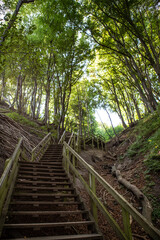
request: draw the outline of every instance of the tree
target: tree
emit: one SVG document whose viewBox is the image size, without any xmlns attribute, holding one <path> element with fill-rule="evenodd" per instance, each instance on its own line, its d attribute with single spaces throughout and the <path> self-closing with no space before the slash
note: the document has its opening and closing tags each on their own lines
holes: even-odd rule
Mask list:
<svg viewBox="0 0 160 240">
<path fill-rule="evenodd" d="M 0 41 L 0 46 L 2 45 L 5 40 L 5 38 L 6 38 L 9 31 L 13 26 L 17 16 L 19 12 L 21 7 L 22 7 L 23 4 L 28 3 L 34 2 L 34 0 L 19 0 L 17 3 L 16 8 L 12 16 L 4 30 L 1 36 Z"/>
</svg>

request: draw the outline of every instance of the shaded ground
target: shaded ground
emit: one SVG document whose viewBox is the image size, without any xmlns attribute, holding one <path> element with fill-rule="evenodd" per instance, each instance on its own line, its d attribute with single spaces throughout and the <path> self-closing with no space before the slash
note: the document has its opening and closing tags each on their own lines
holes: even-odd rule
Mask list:
<svg viewBox="0 0 160 240">
<path fill-rule="evenodd" d="M 25 138 L 24 139 L 23 146 L 27 149 L 26 154 L 30 159 L 30 153 L 35 146 L 41 141 L 41 137 L 40 136 L 39 131 L 34 129 L 33 133 L 33 128 L 22 124 L 18 123 L 7 116 L 4 114 L 10 112 L 7 108 L 0 106 L 0 177 L 3 172 L 5 161 L 7 159 L 12 155 L 16 145 L 21 137 Z M 42 130 L 41 135 L 41 136 L 45 136 L 46 135 Z"/>
<path fill-rule="evenodd" d="M 146 169 L 143 162 L 144 158 L 143 156 L 136 157 L 132 160 L 127 157 L 127 154 L 122 161 L 122 157 L 125 153 L 130 145 L 134 142 L 134 138 L 132 135 L 132 128 L 124 131 L 120 138 L 120 144 L 117 144 L 114 139 L 107 143 L 105 152 L 100 150 L 92 149 L 89 146 L 87 150 L 81 151 L 81 155 L 89 164 L 93 166 L 96 171 L 115 189 L 140 212 L 142 211 L 142 206 L 132 192 L 129 191 L 119 184 L 116 178 L 112 175 L 111 170 L 113 165 L 119 166 L 122 176 L 131 183 L 135 185 L 142 191 L 146 188 L 146 183 L 144 173 Z M 104 204 L 110 213 L 117 221 L 123 228 L 121 213 L 121 208 L 113 198 L 100 184 L 97 184 L 97 194 Z M 113 239 L 118 239 L 109 225 L 100 212 L 98 214 L 100 228 L 104 235 L 106 240 Z M 138 226 L 133 219 L 131 219 L 132 225 L 132 230 L 134 239 L 150 239 L 145 233 L 143 229 Z M 79 190 L 81 196 L 89 208 L 89 198 L 78 179 L 76 183 Z M 155 179 L 156 183 L 152 191 L 156 194 L 160 194 L 159 182 L 159 178 Z M 84 168 L 80 166 L 80 172 L 87 181 L 88 179 L 88 175 Z M 160 222 L 158 218 L 154 223 L 154 224 L 159 230 L 160 226 Z"/>
<path fill-rule="evenodd" d="M 122 176 L 127 180 L 133 184 L 135 184 L 138 188 L 144 192 L 147 187 L 147 183 L 144 172 L 145 172 L 146 168 L 143 161 L 145 156 L 141 155 L 132 157 L 132 159 L 127 156 L 126 152 L 129 147 L 135 140 L 133 133 L 132 135 L 133 129 L 132 128 L 128 128 L 120 135 L 118 144 L 114 138 L 106 144 L 106 151 L 88 148 L 87 150 L 83 150 L 80 155 L 91 165 L 92 165 L 97 172 L 113 187 L 121 194 L 141 213 L 142 208 L 140 204 L 134 195 L 119 184 L 116 178 L 112 175 L 111 170 L 113 165 L 119 166 Z M 0 109 L 0 176 L 4 167 L 4 163 L 7 158 L 11 156 L 17 143 L 19 138 L 23 136 L 25 139 L 24 143 L 27 148 L 31 150 L 36 146 L 41 139 L 37 130 L 37 134 L 33 133 L 31 127 L 25 126 L 14 121 L 3 114 L 9 110 L 5 109 Z M 97 195 L 102 201 L 105 205 L 107 209 L 117 221 L 122 227 L 121 208 L 115 201 L 111 195 L 109 195 L 97 182 Z M 106 240 L 114 240 L 118 239 L 109 225 L 100 212 L 98 212 L 98 219 L 100 228 L 104 235 Z M 153 176 L 152 174 L 151 178 L 154 182 L 154 184 L 150 189 L 150 194 L 160 198 L 160 179 L 157 173 Z M 131 218 L 132 225 L 132 229 L 134 234 L 134 239 L 150 239 L 144 232 L 143 230 L 138 227 Z M 76 183 L 81 196 L 89 209 L 89 198 L 87 194 L 84 190 L 82 184 L 76 179 Z M 87 181 L 88 179 L 88 175 L 86 171 L 80 166 L 80 172 Z M 154 222 L 155 226 L 160 229 L 160 219 L 156 219 Z"/>
</svg>

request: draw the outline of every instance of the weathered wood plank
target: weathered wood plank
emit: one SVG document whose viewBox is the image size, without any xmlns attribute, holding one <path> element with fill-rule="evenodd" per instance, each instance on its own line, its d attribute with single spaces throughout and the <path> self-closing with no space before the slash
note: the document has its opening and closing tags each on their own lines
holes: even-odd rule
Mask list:
<svg viewBox="0 0 160 240">
<path fill-rule="evenodd" d="M 73 226 L 76 225 L 90 225 L 94 224 L 94 221 L 79 221 L 75 222 L 65 222 L 49 223 L 28 223 L 12 224 L 4 224 L 4 227 L 7 228 L 16 228 L 14 229 L 23 228 L 36 228 L 36 227 L 40 228 L 55 227 Z"/>
</svg>

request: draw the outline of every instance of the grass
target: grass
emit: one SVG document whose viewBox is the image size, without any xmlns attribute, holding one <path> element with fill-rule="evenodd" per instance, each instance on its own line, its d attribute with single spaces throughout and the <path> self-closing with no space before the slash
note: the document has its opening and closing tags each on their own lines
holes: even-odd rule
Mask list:
<svg viewBox="0 0 160 240">
<path fill-rule="evenodd" d="M 160 116 L 160 110 L 158 109 L 157 111 L 141 120 L 135 128 L 134 133 L 136 135 L 136 140 L 130 147 L 127 152 L 128 157 L 132 158 L 137 155 L 144 154 L 145 158 L 144 162 L 148 170 L 152 172 L 159 172 L 160 170 L 160 119 L 159 114 Z"/>
<path fill-rule="evenodd" d="M 127 152 L 127 156 L 134 160 L 134 159 L 139 157 L 140 156 L 144 156 L 144 165 L 146 166 L 146 170 L 144 173 L 145 183 L 145 187 L 143 191 L 146 196 L 147 196 L 151 203 L 153 208 L 152 218 L 155 223 L 157 219 L 160 219 L 160 211 L 159 198 L 154 192 L 154 187 L 156 183 L 153 181 L 154 177 L 154 175 L 158 176 L 160 172 L 160 106 L 158 106 L 157 111 L 153 112 L 155 113 L 150 114 L 143 119 L 139 121 L 139 122 L 135 128 L 133 133 L 136 137 L 136 141 L 131 145 Z"/>
<path fill-rule="evenodd" d="M 21 115 L 16 112 L 12 112 L 8 113 L 5 113 L 5 115 L 12 119 L 16 122 L 21 124 L 22 125 L 30 127 L 29 132 L 37 135 L 38 137 L 43 138 L 44 136 L 44 134 L 48 134 L 48 127 L 46 125 L 44 126 L 39 126 L 39 124 L 38 124 L 34 121 L 27 118 L 22 115 Z M 49 129 L 49 130 L 52 134 L 52 136 L 56 138 L 57 134 L 57 131 L 54 129 L 53 128 Z"/>
<path fill-rule="evenodd" d="M 26 125 L 30 127 L 37 128 L 38 128 L 38 127 L 37 123 L 34 122 L 19 114 L 15 112 L 12 112 L 4 114 L 6 115 L 10 118 L 19 123 L 23 125 Z"/>
<path fill-rule="evenodd" d="M 37 135 L 38 137 L 43 138 L 45 133 L 46 135 L 47 133 L 47 127 L 45 126 L 42 127 L 37 124 L 37 123 L 27 118 L 22 115 L 21 115 L 16 112 L 12 112 L 8 113 L 5 113 L 6 117 L 7 116 L 16 122 L 20 124 L 28 127 L 32 129 L 29 129 L 29 132 Z"/>
</svg>

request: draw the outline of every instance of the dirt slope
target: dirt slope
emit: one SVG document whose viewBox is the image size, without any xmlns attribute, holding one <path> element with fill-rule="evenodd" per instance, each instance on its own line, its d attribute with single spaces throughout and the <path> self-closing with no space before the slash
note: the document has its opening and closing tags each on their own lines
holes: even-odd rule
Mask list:
<svg viewBox="0 0 160 240">
<path fill-rule="evenodd" d="M 37 130 L 37 135 L 35 128 L 33 134 L 33 130 L 31 127 L 18 123 L 7 116 L 1 113 L 0 114 L 0 177 L 2 173 L 3 172 L 5 160 L 11 156 L 12 155 L 16 145 L 17 144 L 19 139 L 22 137 L 24 138 L 24 143 L 23 141 L 24 146 L 28 149 L 28 157 L 30 157 L 29 154 L 34 147 L 40 142 L 41 138 L 40 136 L 41 136 L 45 136 L 45 133 L 41 132 L 41 135 L 40 135 L 38 131 Z"/>
<path fill-rule="evenodd" d="M 136 156 L 132 159 L 127 156 L 126 152 L 130 145 L 134 142 L 135 138 L 133 134 L 132 135 L 133 129 L 129 128 L 120 135 L 118 144 L 114 138 L 106 144 L 106 151 L 103 151 L 95 149 L 91 149 L 89 146 L 87 150 L 81 151 L 81 155 L 89 164 L 93 166 L 96 171 L 113 187 L 122 195 L 140 212 L 142 212 L 142 207 L 138 199 L 135 197 L 133 193 L 129 191 L 119 184 L 116 178 L 111 171 L 113 166 L 119 166 L 122 176 L 131 183 L 135 185 L 143 192 L 146 187 L 147 187 L 147 183 L 145 179 L 145 175 L 146 167 L 144 164 L 144 156 L 142 155 Z M 117 221 L 121 226 L 121 218 L 120 214 L 121 210 L 111 195 L 106 191 L 99 185 L 97 183 L 97 193 L 109 211 L 112 215 Z M 113 233 L 112 229 L 103 218 L 103 217 L 99 212 L 99 225 L 101 226 L 101 230 L 105 236 L 105 239 L 118 239 Z M 132 230 L 134 234 L 134 239 L 150 239 L 140 227 L 132 220 Z M 156 195 L 160 195 L 159 179 L 154 178 L 155 182 L 154 188 L 151 188 L 150 190 L 153 196 Z M 89 206 L 89 199 L 83 188 L 83 187 L 79 181 L 76 182 L 82 197 Z M 159 230 L 160 226 L 160 218 L 154 218 L 153 223 Z M 87 179 L 87 174 L 85 169 L 81 168 L 81 174 Z"/>
</svg>

